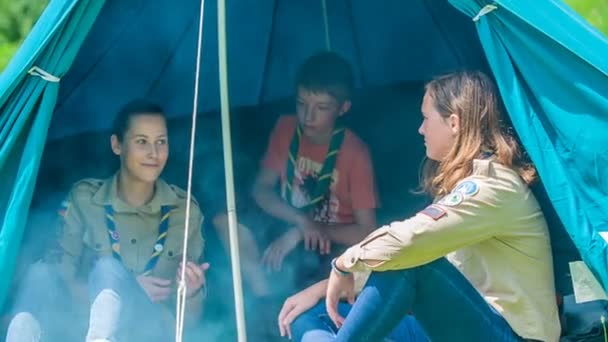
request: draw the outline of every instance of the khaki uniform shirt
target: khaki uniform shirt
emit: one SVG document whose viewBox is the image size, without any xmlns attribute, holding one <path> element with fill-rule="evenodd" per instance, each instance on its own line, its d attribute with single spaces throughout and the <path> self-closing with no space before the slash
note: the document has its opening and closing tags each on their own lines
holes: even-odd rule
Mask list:
<svg viewBox="0 0 608 342">
<path fill-rule="evenodd" d="M 55 259 L 68 281 L 73 280 L 76 274 L 81 272 L 87 274 L 94 261 L 101 256 L 112 256 L 112 251 L 106 221 L 104 205 L 112 205 L 116 230 L 119 234 L 120 254 L 124 266 L 135 275 L 142 274 L 152 254 L 158 235 L 161 220 L 160 213 L 162 205 L 169 205 L 175 207 L 170 213 L 166 240 L 158 261 L 150 276 L 168 279 L 174 282 L 178 266 L 182 259 L 186 209 L 186 192 L 159 179 L 155 186 L 155 193 L 151 201 L 143 206 L 136 208 L 121 200 L 117 195 L 117 176 L 105 180 L 87 179 L 78 182 L 74 185 L 62 207 L 58 246 L 48 257 Z M 197 204 L 193 199 L 190 210 L 187 259 L 197 263 L 203 251 L 203 240 L 201 232 L 203 217 Z"/>
<path fill-rule="evenodd" d="M 534 196 L 515 171 L 496 162 L 489 160 L 475 160 L 472 175 L 459 183 L 453 192 L 408 220 L 394 223 L 376 230 L 360 243 L 347 250 L 343 255 L 344 265 L 351 271 L 405 269 L 425 264 L 447 255 L 450 262 L 458 268 L 486 300 L 491 305 L 502 315 L 517 334 L 524 338 L 545 341 L 558 341 L 560 334 L 560 324 L 557 310 L 549 235 L 545 219 Z M 381 261 L 378 265 L 372 266 L 365 262 L 370 260 Z"/>
</svg>

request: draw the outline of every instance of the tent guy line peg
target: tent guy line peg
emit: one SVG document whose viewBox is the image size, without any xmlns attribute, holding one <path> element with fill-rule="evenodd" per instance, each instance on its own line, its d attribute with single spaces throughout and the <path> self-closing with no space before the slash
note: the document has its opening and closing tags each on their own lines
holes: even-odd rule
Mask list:
<svg viewBox="0 0 608 342">
<path fill-rule="evenodd" d="M 28 70 L 28 74 L 32 75 L 33 76 L 37 76 L 49 82 L 58 83 L 60 80 L 60 78 L 51 74 L 37 66 L 34 66 Z"/>
<path fill-rule="evenodd" d="M 475 22 L 476 22 L 483 16 L 499 8 L 495 5 L 485 5 L 472 20 Z"/>
</svg>

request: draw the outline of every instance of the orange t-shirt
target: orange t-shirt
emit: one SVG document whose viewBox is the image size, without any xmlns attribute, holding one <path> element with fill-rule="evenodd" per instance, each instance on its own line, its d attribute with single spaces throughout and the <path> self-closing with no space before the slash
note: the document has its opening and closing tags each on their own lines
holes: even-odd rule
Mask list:
<svg viewBox="0 0 608 342">
<path fill-rule="evenodd" d="M 344 139 L 340 149 L 333 174 L 329 193 L 325 197 L 321 204 L 314 209 L 313 219 L 318 222 L 329 223 L 354 223 L 353 210 L 358 209 L 372 209 L 378 207 L 373 168 L 367 145 L 351 131 L 346 129 Z M 303 184 L 311 177 L 315 180 L 322 167 L 328 148 L 328 144 L 318 145 L 311 142 L 302 135 L 297 160 L 292 195 L 292 201 L 296 207 L 301 207 L 309 203 L 309 197 Z M 281 175 L 281 192 L 285 199 L 286 167 L 290 144 L 297 124 L 297 118 L 293 116 L 283 116 L 278 119 L 269 140 L 269 144 L 261 166 L 274 171 Z"/>
</svg>

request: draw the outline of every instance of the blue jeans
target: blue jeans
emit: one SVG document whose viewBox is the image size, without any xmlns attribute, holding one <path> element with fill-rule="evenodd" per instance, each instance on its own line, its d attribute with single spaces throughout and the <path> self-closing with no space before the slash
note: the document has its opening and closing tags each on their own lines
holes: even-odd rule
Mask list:
<svg viewBox="0 0 608 342">
<path fill-rule="evenodd" d="M 111 257 L 103 257 L 98 260 L 89 275 L 89 297 L 91 305 L 87 340 L 102 339 L 114 341 L 117 337 L 122 340 L 169 341 L 174 339 L 174 322 L 169 311 L 160 304 L 151 302 L 133 275 L 118 261 Z M 59 340 L 69 340 L 68 335 L 72 335 L 81 341 L 84 331 L 73 332 L 77 326 L 87 327 L 83 317 L 84 310 L 76 313 L 73 307 L 83 303 L 77 303 L 71 298 L 67 287 L 54 264 L 36 263 L 29 268 L 22 282 L 11 311 L 14 316 L 23 313 L 28 313 L 27 319 L 13 325 L 14 319 L 9 327 L 10 342 L 24 341 L 32 335 L 29 331 L 41 330 L 42 340 L 54 341 Z"/>
<path fill-rule="evenodd" d="M 315 342 L 332 341 L 335 339 L 338 329 L 329 318 L 324 300 L 298 317 L 291 325 L 292 339 L 297 342 Z M 406 341 L 421 342 L 426 342 L 428 340 L 424 331 L 412 315 L 408 315 L 400 321 L 396 328 L 395 327 L 385 341 L 396 342 Z M 338 310 L 343 317 L 347 317 L 352 307 L 349 303 L 339 302 Z"/>
<path fill-rule="evenodd" d="M 372 273 L 367 283 L 337 334 L 334 341 L 380 341 L 392 331 L 409 312 L 413 313 L 426 332 L 429 339 L 433 341 L 503 341 L 507 342 L 523 340 L 511 328 L 502 316 L 490 306 L 465 277 L 444 258 L 429 263 L 418 267 L 403 270 Z"/>
<path fill-rule="evenodd" d="M 52 341 L 65 339 L 69 333 L 75 335 L 84 333 L 85 319 L 75 322 L 74 318 L 80 316 L 75 312 L 71 297 L 67 295 L 68 289 L 60 276 L 55 265 L 38 262 L 28 268 L 21 282 L 11 309 L 12 320 L 7 331 L 7 342 L 36 341 L 40 339 Z M 70 330 L 66 333 L 66 326 L 70 326 Z"/>
<path fill-rule="evenodd" d="M 114 341 L 117 334 L 121 340 L 162 341 L 169 341 L 175 338 L 171 312 L 160 304 L 151 302 L 146 293 L 136 280 L 135 276 L 126 269 L 121 262 L 111 257 L 104 257 L 99 259 L 93 268 L 89 276 L 89 295 L 92 305 L 89 326 L 88 339 L 105 339 Z M 118 298 L 118 313 L 115 305 Z M 108 322 L 116 322 L 116 324 L 108 324 Z"/>
</svg>

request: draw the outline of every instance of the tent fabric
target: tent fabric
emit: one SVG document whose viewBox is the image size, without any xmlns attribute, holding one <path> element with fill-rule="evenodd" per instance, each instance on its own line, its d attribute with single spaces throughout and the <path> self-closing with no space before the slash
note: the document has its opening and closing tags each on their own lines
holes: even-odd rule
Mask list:
<svg viewBox="0 0 608 342">
<path fill-rule="evenodd" d="M 510 0 L 488 1 L 473 1 L 451 0 L 454 5 L 473 18 L 483 6 L 494 3 L 498 9 L 482 17 L 477 24 L 479 37 L 515 128 L 537 168 L 552 204 L 585 262 L 604 286 L 608 288 L 608 244 L 598 233 L 608 231 L 608 120 L 608 58 L 608 40 L 560 1 L 545 1 L 523 2 Z"/>
<path fill-rule="evenodd" d="M 464 68 L 491 68 L 516 129 L 536 165 L 553 205 L 582 255 L 604 286 L 608 285 L 606 243 L 597 234 L 608 230 L 608 156 L 607 143 L 608 81 L 606 77 L 608 44 L 604 38 L 558 0 L 526 2 L 503 0 L 491 1 L 499 7 L 475 23 L 471 20 L 489 0 L 385 0 L 381 6 L 366 0 L 337 0 L 328 2 L 329 32 L 333 48 L 355 65 L 359 87 L 368 87 L 423 80 L 437 74 Z M 0 173 L 3 189 L 0 193 L 0 267 L 4 271 L 0 279 L 0 305 L 4 302 L 19 248 L 45 141 L 108 128 L 115 110 L 127 100 L 144 95 L 157 99 L 171 116 L 190 113 L 193 94 L 197 12 L 200 1 L 138 0 L 89 1 L 85 0 L 56 0 L 51 2 L 7 69 L 0 77 Z M 231 100 L 235 106 L 251 106 L 279 99 L 293 93 L 293 78 L 296 67 L 307 56 L 325 46 L 325 33 L 320 1 L 271 0 L 228 2 L 228 56 Z M 206 1 L 200 107 L 203 112 L 217 111 L 219 104 L 215 1 Z M 33 65 L 61 78 L 59 85 L 26 74 Z"/>
<path fill-rule="evenodd" d="M 0 306 L 4 303 L 12 277 L 27 218 L 28 212 L 49 127 L 59 90 L 59 83 L 46 81 L 36 76 L 29 76 L 28 71 L 31 67 L 36 66 L 57 77 L 63 76 L 69 68 L 87 33 L 103 4 L 102 1 L 65 0 L 63 1 L 51 1 L 31 33 L 27 38 L 0 79 L 0 177 L 2 184 L 0 195 L 0 267 L 3 271 L 0 277 Z"/>
<path fill-rule="evenodd" d="M 170 116 L 189 114 L 192 110 L 199 0 L 180 1 L 178 6 L 172 0 L 133 1 L 109 1 L 98 18 L 70 71 L 63 80 L 56 112 L 49 135 L 51 139 L 108 128 L 108 117 L 124 103 L 136 96 L 147 95 L 161 102 Z M 465 66 L 477 67 L 485 61 L 472 21 L 445 1 L 411 0 L 385 0 L 381 6 L 366 0 L 327 0 L 328 27 L 332 49 L 344 56 L 354 65 L 359 87 L 371 87 L 412 80 L 425 80 L 436 74 Z M 271 1 L 227 1 L 227 35 L 230 99 L 233 106 L 253 106 L 292 95 L 296 68 L 310 54 L 325 48 L 325 33 L 321 0 L 275 0 Z M 205 6 L 199 104 L 200 112 L 213 112 L 219 109 L 216 0 L 207 0 Z"/>
</svg>

